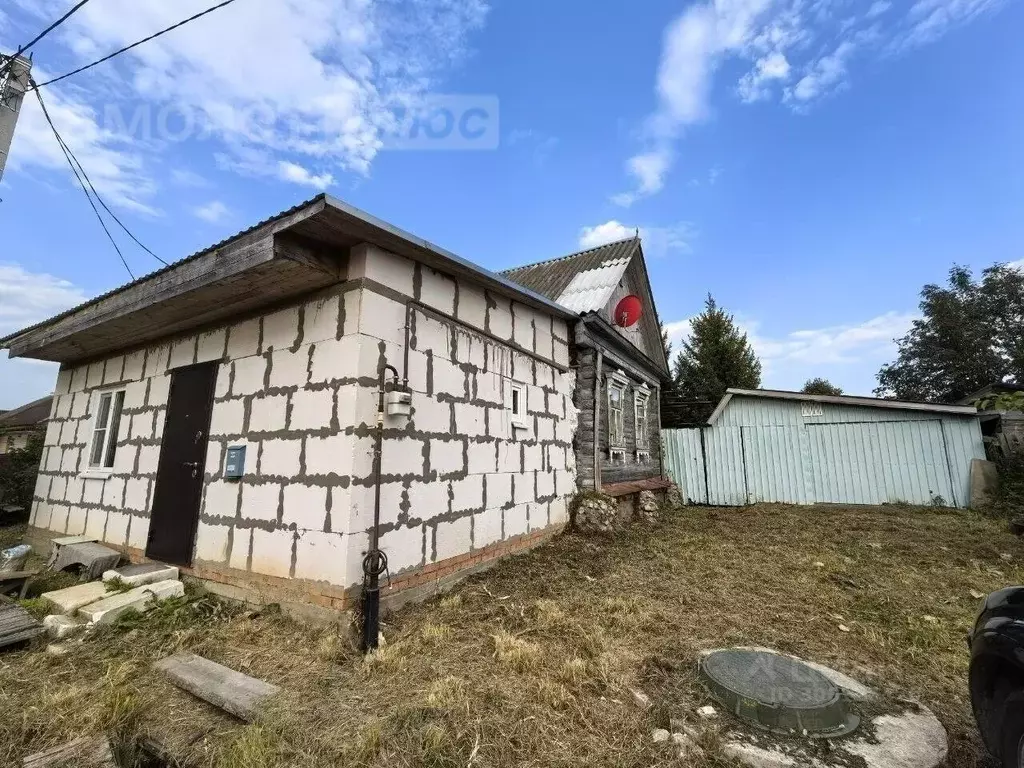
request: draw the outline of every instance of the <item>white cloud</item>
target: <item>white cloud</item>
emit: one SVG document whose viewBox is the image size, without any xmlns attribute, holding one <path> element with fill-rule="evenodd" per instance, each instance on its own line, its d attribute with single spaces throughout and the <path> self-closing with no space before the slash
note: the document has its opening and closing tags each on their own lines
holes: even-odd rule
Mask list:
<svg viewBox="0 0 1024 768">
<path fill-rule="evenodd" d="M 222 152 L 243 162 L 251 150 L 269 155 L 262 172 L 276 176 L 278 159 L 300 167 L 316 165 L 320 170 L 298 181 L 323 188 L 339 171 L 367 174 L 388 133 L 397 129 L 396 106 L 414 104 L 468 54 L 468 37 L 483 25 L 488 11 L 486 0 L 413 0 L 404 3 L 363 0 L 277 0 L 233 4 L 46 91 L 50 102 L 58 101 L 61 93 L 79 115 L 78 125 L 65 114 L 58 125 L 81 153 L 83 165 L 119 166 L 123 172 L 106 181 L 121 191 L 115 203 L 143 205 L 155 189 L 138 156 L 144 150 L 155 156 L 184 121 L 190 141 L 206 140 L 220 144 L 208 153 Z M 208 0 L 107 0 L 86 5 L 51 36 L 51 60 L 63 60 L 68 68 L 146 36 L 210 5 Z M 122 137 L 121 145 L 101 133 L 95 114 L 92 121 L 81 119 L 89 104 L 120 107 L 127 116 L 139 107 L 153 135 Z M 19 5 L 37 18 L 23 21 L 27 31 L 65 8 L 62 0 L 43 0 Z M 24 146 L 21 155 L 57 166 L 52 152 Z M 78 138 L 80 124 L 97 137 L 90 143 Z M 244 162 L 221 164 L 240 170 Z"/>
<path fill-rule="evenodd" d="M 292 162 L 280 161 L 278 165 L 278 177 L 283 180 L 323 190 L 333 184 L 334 180 L 333 175 L 327 172 L 317 175 L 313 174 L 305 168 Z"/>
<path fill-rule="evenodd" d="M 682 222 L 666 227 L 630 227 L 614 219 L 594 226 L 586 226 L 581 229 L 578 242 L 581 249 L 588 249 L 633 237 L 639 231 L 645 254 L 651 257 L 658 258 L 674 252 L 691 252 L 691 240 L 696 236 L 692 223 Z"/>
<path fill-rule="evenodd" d="M 892 311 L 859 323 L 845 324 L 810 330 L 797 330 L 775 335 L 765 333 L 761 322 L 738 313 L 735 318 L 737 324 L 747 337 L 763 366 L 762 385 L 768 388 L 799 389 L 807 379 L 821 376 L 842 387 L 847 393 L 870 395 L 875 385 L 875 376 L 882 365 L 894 359 L 896 347 L 892 340 L 904 336 L 917 316 L 912 313 Z M 690 332 L 692 318 L 664 324 L 677 352 Z"/>
<path fill-rule="evenodd" d="M 857 48 L 851 41 L 844 41 L 831 54 L 821 57 L 810 65 L 805 75 L 796 84 L 792 89 L 787 91 L 787 97 L 791 97 L 801 102 L 809 101 L 818 97 L 829 91 L 842 86 L 847 72 L 847 63 Z"/>
<path fill-rule="evenodd" d="M 199 188 L 207 188 L 211 186 L 210 182 L 202 176 L 192 171 L 185 169 L 173 169 L 171 172 L 171 178 L 172 182 L 180 186 Z"/>
<path fill-rule="evenodd" d="M 87 300 L 85 294 L 70 282 L 45 273 L 33 273 L 16 264 L 0 264 L 0 336 L 10 334 Z M 58 365 L 31 360 L 8 360 L 5 353 L 0 353 L 0 409 L 13 408 L 40 397 L 52 391 Z"/>
<path fill-rule="evenodd" d="M 627 163 L 627 170 L 637 183 L 634 191 L 616 194 L 612 198 L 612 202 L 623 207 L 629 207 L 638 199 L 655 194 L 661 190 L 664 184 L 665 177 L 671 167 L 673 156 L 670 148 L 665 145 L 653 151 L 632 157 Z"/>
<path fill-rule="evenodd" d="M 218 223 L 224 220 L 230 215 L 230 211 L 224 203 L 218 200 L 214 200 L 204 205 L 193 208 L 192 213 L 197 217 L 209 223 Z"/>
<path fill-rule="evenodd" d="M 748 103 L 768 98 L 771 94 L 770 84 L 775 81 L 784 81 L 788 79 L 791 67 L 783 52 L 776 51 L 758 60 L 754 69 L 744 75 L 739 81 L 738 90 L 742 101 Z"/>
<path fill-rule="evenodd" d="M 874 18 L 880 16 L 886 12 L 891 8 L 892 3 L 887 0 L 875 0 L 869 8 L 866 14 L 866 18 Z"/>
<path fill-rule="evenodd" d="M 904 50 L 936 41 L 953 28 L 969 22 L 980 15 L 997 10 L 1005 4 L 1005 0 L 916 0 L 907 15 L 908 27 L 896 40 L 894 46 L 898 50 Z"/>
</svg>

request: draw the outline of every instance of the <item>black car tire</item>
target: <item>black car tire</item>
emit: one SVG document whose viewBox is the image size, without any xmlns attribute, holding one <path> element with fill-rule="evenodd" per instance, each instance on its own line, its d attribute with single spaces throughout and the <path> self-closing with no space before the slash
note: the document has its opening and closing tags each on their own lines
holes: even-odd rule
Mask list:
<svg viewBox="0 0 1024 768">
<path fill-rule="evenodd" d="M 1016 692 L 1006 698 L 1002 721 L 1001 736 L 1001 765 L 1005 768 L 1024 768 L 1024 692 Z"/>
</svg>

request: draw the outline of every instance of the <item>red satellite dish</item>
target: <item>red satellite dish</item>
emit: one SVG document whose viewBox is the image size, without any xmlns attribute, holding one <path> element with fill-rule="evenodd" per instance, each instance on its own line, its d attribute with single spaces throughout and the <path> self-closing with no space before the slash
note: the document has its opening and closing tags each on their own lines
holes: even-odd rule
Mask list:
<svg viewBox="0 0 1024 768">
<path fill-rule="evenodd" d="M 631 327 L 639 320 L 642 315 L 642 304 L 640 298 L 634 295 L 630 295 L 623 298 L 617 305 L 614 311 L 614 322 L 619 326 L 625 328 Z"/>
</svg>

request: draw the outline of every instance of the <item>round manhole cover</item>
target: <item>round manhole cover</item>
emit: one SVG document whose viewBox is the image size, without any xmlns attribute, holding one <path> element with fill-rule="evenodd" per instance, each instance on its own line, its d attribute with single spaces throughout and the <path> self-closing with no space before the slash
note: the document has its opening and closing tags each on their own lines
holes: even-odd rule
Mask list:
<svg viewBox="0 0 1024 768">
<path fill-rule="evenodd" d="M 822 674 L 794 658 L 763 651 L 732 649 L 712 652 L 700 661 L 699 675 L 715 697 L 737 717 L 756 726 L 778 733 L 806 735 L 810 737 L 836 737 L 851 733 L 859 724 L 859 717 L 850 711 L 848 703 L 837 687 Z"/>
</svg>

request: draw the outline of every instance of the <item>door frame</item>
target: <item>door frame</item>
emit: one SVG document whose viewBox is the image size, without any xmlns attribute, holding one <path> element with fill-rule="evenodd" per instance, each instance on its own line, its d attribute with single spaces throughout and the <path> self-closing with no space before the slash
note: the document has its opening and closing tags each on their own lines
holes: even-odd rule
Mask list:
<svg viewBox="0 0 1024 768">
<path fill-rule="evenodd" d="M 217 379 L 219 375 L 219 366 L 224 362 L 220 359 L 182 366 L 166 371 L 172 377 L 169 385 L 164 426 L 160 446 L 161 452 L 157 465 L 157 474 L 153 484 L 153 498 L 154 506 L 150 508 L 150 525 L 147 537 L 145 556 L 150 559 L 184 567 L 191 567 L 194 557 L 197 532 L 202 510 L 203 497 L 206 485 L 205 476 L 211 425 L 216 396 Z M 157 496 L 157 485 L 160 481 L 160 460 L 163 454 L 165 434 L 171 423 L 170 417 L 175 375 L 180 372 L 200 368 L 212 368 L 215 372 L 208 402 L 209 416 L 204 433 L 200 470 L 199 496 L 195 514 L 192 518 L 189 533 L 189 543 L 186 556 L 182 562 L 172 562 L 161 558 L 153 557 L 149 554 L 151 540 L 154 532 L 153 521 Z"/>
</svg>

